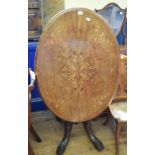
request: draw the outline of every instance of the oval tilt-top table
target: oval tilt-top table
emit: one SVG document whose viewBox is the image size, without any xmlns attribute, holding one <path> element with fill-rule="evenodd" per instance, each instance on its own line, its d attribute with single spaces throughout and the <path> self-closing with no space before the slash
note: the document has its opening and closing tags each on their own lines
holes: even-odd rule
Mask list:
<svg viewBox="0 0 155 155">
<path fill-rule="evenodd" d="M 57 155 L 59 155 L 63 153 L 69 140 L 70 135 L 73 123 L 76 122 L 82 122 L 90 139 L 97 149 L 101 151 L 104 147 L 101 141 L 95 136 L 91 127 L 91 120 L 97 116 L 107 108 L 111 101 L 115 93 L 118 79 L 119 62 L 118 47 L 114 34 L 100 15 L 88 9 L 82 8 L 75 8 L 63 11 L 54 16 L 49 23 L 42 34 L 38 46 L 35 61 L 35 70 L 38 87 L 42 98 L 47 106 L 54 114 L 65 122 L 64 129 L 64 136 L 57 149 Z"/>
</svg>

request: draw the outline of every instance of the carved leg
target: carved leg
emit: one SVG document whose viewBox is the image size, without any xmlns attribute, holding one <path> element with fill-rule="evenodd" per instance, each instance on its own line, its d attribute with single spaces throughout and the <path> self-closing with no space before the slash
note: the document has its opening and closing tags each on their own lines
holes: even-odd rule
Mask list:
<svg viewBox="0 0 155 155">
<path fill-rule="evenodd" d="M 100 140 L 95 136 L 91 126 L 91 121 L 88 121 L 83 123 L 85 129 L 87 133 L 89 138 L 94 145 L 95 147 L 98 151 L 102 151 L 104 148 L 104 146 Z"/>
<path fill-rule="evenodd" d="M 64 134 L 63 138 L 58 146 L 56 153 L 58 155 L 62 155 L 65 150 L 66 147 L 68 143 L 70 137 L 73 124 L 74 123 L 69 122 L 65 122 L 64 127 Z"/>
<path fill-rule="evenodd" d="M 34 138 L 37 142 L 41 142 L 41 139 L 40 138 L 33 127 L 31 123 L 30 129 L 30 133 L 31 132 Z"/>
<path fill-rule="evenodd" d="M 117 122 L 116 125 L 115 138 L 115 145 L 116 155 L 119 155 L 119 141 L 120 133 L 122 125 L 121 123 Z"/>
</svg>

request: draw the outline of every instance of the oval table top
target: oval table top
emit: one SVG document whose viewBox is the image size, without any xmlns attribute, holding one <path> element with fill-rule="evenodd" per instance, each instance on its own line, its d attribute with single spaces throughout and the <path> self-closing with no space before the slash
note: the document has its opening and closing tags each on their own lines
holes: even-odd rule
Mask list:
<svg viewBox="0 0 155 155">
<path fill-rule="evenodd" d="M 106 109 L 110 103 L 115 93 L 118 79 L 119 62 L 118 47 L 115 37 L 111 29 L 107 25 L 101 16 L 91 10 L 83 8 L 75 8 L 63 11 L 54 16 L 45 29 L 41 36 L 38 46 L 36 55 L 35 66 L 36 77 L 39 90 L 43 100 L 47 106 L 55 115 L 64 120 L 72 122 L 82 122 L 93 119 Z"/>
</svg>

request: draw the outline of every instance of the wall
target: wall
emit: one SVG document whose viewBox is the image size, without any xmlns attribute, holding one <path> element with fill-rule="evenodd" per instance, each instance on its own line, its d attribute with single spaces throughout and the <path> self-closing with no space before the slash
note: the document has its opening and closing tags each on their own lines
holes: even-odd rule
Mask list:
<svg viewBox="0 0 155 155">
<path fill-rule="evenodd" d="M 113 2 L 117 3 L 120 7 L 125 8 L 127 7 L 127 0 L 65 0 L 65 9 L 67 9 L 73 7 L 85 7 L 93 10 L 95 9 L 99 9 L 103 8 L 106 4 Z"/>
</svg>

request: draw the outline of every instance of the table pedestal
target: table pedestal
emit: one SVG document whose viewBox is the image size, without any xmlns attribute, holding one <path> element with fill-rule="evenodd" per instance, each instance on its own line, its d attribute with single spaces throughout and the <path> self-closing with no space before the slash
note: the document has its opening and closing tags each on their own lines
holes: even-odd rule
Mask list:
<svg viewBox="0 0 155 155">
<path fill-rule="evenodd" d="M 68 143 L 71 135 L 71 131 L 73 126 L 73 123 L 71 122 L 64 122 L 64 135 L 59 145 L 58 146 L 56 153 L 56 155 L 62 155 L 65 150 Z M 83 125 L 86 131 L 89 138 L 95 147 L 98 151 L 102 151 L 104 149 L 104 145 L 102 143 L 95 135 L 92 129 L 91 125 L 91 121 L 85 121 L 87 122 L 83 122 Z"/>
</svg>

